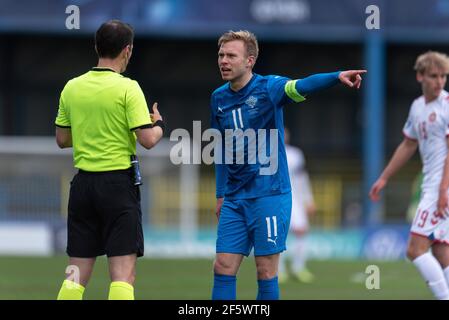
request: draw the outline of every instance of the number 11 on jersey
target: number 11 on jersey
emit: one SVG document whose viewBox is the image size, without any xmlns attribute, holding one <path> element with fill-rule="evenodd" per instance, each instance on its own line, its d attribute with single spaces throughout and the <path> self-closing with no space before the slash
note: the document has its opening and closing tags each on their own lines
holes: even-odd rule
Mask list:
<svg viewBox="0 0 449 320">
<path fill-rule="evenodd" d="M 236 109 L 232 110 L 233 119 L 234 123 L 235 129 L 243 129 L 243 122 L 242 117 L 241 108 Z M 238 124 L 239 122 L 240 126 Z"/>
</svg>

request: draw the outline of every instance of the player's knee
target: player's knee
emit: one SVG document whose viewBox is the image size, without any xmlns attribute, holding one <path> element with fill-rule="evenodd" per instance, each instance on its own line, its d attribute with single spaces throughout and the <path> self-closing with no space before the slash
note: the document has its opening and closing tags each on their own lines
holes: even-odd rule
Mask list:
<svg viewBox="0 0 449 320">
<path fill-rule="evenodd" d="M 418 257 L 426 253 L 426 250 L 423 250 L 417 246 L 411 245 L 410 244 L 407 248 L 406 254 L 409 260 L 412 261 L 416 259 Z"/>
<path fill-rule="evenodd" d="M 128 276 L 128 280 L 127 282 L 131 284 L 134 284 L 136 276 L 135 277 L 135 273 L 132 273 L 132 274 Z"/>
<path fill-rule="evenodd" d="M 231 262 L 226 259 L 218 257 L 217 258 L 214 262 L 214 273 L 224 275 L 235 275 L 236 273 L 235 267 Z"/>
<path fill-rule="evenodd" d="M 449 266 L 449 253 L 448 249 L 449 249 L 445 244 L 443 247 L 439 245 L 436 245 L 432 247 L 432 253 L 433 255 L 442 266 L 443 268 L 447 268 L 445 267 Z"/>
<path fill-rule="evenodd" d="M 440 250 L 434 250 L 432 247 L 432 254 L 438 261 L 442 260 L 443 256 L 439 251 Z"/>
<path fill-rule="evenodd" d="M 271 279 L 275 277 L 276 276 L 276 272 L 274 268 L 270 268 L 270 267 L 265 265 L 261 266 L 259 266 L 261 265 L 257 266 L 257 278 L 261 280 Z"/>
</svg>

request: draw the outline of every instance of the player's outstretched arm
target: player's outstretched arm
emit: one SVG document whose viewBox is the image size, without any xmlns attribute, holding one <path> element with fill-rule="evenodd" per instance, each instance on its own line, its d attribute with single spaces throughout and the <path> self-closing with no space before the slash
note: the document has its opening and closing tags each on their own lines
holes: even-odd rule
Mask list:
<svg viewBox="0 0 449 320">
<path fill-rule="evenodd" d="M 397 148 L 393 156 L 387 166 L 384 170 L 381 175 L 378 179 L 373 185 L 370 191 L 369 195 L 372 201 L 378 201 L 380 198 L 380 194 L 381 190 L 385 187 L 388 182 L 389 178 L 395 174 L 412 156 L 415 152 L 418 145 L 417 141 L 407 138 L 405 138 L 401 144 Z"/>
<path fill-rule="evenodd" d="M 291 87 L 294 83 L 294 87 L 299 95 L 303 96 L 332 87 L 340 82 L 352 88 L 360 88 L 361 83 L 362 79 L 361 74 L 368 72 L 365 70 L 350 70 L 346 71 L 340 71 L 328 73 L 320 73 L 309 76 L 305 78 L 292 81 L 288 81 L 286 89 L 287 94 L 292 91 Z"/>
</svg>

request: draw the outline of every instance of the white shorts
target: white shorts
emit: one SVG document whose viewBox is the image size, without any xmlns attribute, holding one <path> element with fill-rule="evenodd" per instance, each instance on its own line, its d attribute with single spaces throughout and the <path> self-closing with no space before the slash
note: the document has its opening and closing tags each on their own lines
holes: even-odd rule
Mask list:
<svg viewBox="0 0 449 320">
<path fill-rule="evenodd" d="M 427 238 L 436 242 L 440 242 L 449 244 L 449 211 L 447 211 L 442 215 L 438 215 L 437 210 L 438 194 L 432 193 L 433 194 L 428 193 L 420 200 L 411 228 L 411 233 L 417 235 L 427 237 Z"/>
<path fill-rule="evenodd" d="M 290 230 L 307 230 L 309 227 L 308 216 L 304 205 L 298 204 L 299 203 L 295 201 L 294 197 L 292 203 L 292 208 L 290 224 Z"/>
</svg>

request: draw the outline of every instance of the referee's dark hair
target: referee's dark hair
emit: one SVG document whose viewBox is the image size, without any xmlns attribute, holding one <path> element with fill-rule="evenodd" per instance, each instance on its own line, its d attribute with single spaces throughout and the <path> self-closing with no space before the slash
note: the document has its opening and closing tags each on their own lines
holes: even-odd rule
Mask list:
<svg viewBox="0 0 449 320">
<path fill-rule="evenodd" d="M 134 33 L 133 29 L 130 25 L 119 20 L 111 20 L 102 24 L 95 34 L 95 45 L 97 53 L 100 58 L 109 58 L 113 59 L 117 57 L 124 48 L 128 45 L 132 45 L 133 43 Z"/>
</svg>

